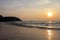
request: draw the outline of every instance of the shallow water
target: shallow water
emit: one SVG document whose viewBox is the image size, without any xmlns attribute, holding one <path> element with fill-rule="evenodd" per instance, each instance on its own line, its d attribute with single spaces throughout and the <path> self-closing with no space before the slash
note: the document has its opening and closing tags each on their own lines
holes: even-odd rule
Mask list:
<svg viewBox="0 0 60 40">
<path fill-rule="evenodd" d="M 0 40 L 60 40 L 60 30 L 52 30 L 46 29 L 34 28 L 30 28 L 21 26 L 9 25 L 4 23 L 0 23 Z"/>
</svg>

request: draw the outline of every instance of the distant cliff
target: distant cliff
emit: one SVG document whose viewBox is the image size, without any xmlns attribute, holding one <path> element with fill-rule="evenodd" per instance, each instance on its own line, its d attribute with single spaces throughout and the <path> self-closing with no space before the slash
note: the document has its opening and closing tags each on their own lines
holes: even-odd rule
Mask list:
<svg viewBox="0 0 60 40">
<path fill-rule="evenodd" d="M 22 20 L 16 17 L 4 17 L 0 15 L 0 22 L 4 22 L 15 21 L 22 21 Z"/>
</svg>

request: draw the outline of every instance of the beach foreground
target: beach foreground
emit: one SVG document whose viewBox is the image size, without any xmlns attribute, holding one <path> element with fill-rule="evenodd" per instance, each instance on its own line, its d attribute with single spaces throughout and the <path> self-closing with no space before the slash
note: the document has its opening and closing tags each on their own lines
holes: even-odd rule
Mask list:
<svg viewBox="0 0 60 40">
<path fill-rule="evenodd" d="M 4 23 L 0 23 L 0 40 L 60 40 L 60 30 L 53 30 L 45 29 L 33 28 L 25 27 L 21 26 L 9 25 Z"/>
</svg>

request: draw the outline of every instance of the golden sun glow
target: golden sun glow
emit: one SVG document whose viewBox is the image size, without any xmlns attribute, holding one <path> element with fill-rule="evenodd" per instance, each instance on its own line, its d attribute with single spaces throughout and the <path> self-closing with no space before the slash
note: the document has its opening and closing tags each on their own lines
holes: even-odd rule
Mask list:
<svg viewBox="0 0 60 40">
<path fill-rule="evenodd" d="M 52 12 L 48 12 L 48 17 L 52 17 Z"/>
</svg>

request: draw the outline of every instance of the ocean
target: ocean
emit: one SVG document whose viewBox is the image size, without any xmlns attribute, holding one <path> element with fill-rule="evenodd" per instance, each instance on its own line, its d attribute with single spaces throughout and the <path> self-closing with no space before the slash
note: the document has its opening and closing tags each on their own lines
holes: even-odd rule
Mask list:
<svg viewBox="0 0 60 40">
<path fill-rule="evenodd" d="M 1 23 L 0 24 L 0 40 L 60 40 L 60 24 L 57 22 L 46 22 L 48 23 L 44 22 L 26 22 L 20 23 L 22 22 L 15 22 L 17 23 L 13 22 L 3 22 Z M 21 25 L 22 24 L 24 25 Z"/>
</svg>

